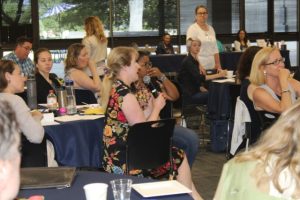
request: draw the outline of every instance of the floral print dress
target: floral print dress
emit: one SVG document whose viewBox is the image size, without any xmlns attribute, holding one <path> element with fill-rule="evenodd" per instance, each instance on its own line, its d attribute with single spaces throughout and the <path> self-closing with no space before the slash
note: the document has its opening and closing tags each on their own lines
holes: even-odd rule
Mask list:
<svg viewBox="0 0 300 200">
<path fill-rule="evenodd" d="M 106 116 L 106 122 L 103 135 L 103 140 L 104 154 L 102 163 L 105 170 L 110 173 L 124 174 L 126 170 L 126 148 L 127 136 L 129 128 L 128 122 L 122 110 L 123 99 L 127 94 L 131 92 L 129 87 L 119 80 L 115 80 L 113 84 L 107 109 Z M 167 178 L 169 174 L 170 164 L 169 162 L 164 165 L 156 169 L 137 169 L 129 171 L 130 175 L 154 178 L 158 179 L 163 178 Z M 173 168 L 176 174 L 178 169 L 178 168 L 182 162 L 184 155 L 183 151 L 173 147 Z"/>
</svg>

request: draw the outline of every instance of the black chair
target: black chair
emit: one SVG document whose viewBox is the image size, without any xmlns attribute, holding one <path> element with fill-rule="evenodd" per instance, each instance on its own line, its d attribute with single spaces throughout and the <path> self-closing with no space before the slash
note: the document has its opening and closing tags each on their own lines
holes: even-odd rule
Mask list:
<svg viewBox="0 0 300 200">
<path fill-rule="evenodd" d="M 191 103 L 190 97 L 186 92 L 182 84 L 178 81 L 177 82 L 177 86 L 180 94 L 181 104 L 181 114 L 182 122 L 185 121 L 186 125 L 187 128 L 194 129 L 199 129 L 201 125 L 204 125 L 205 123 L 205 115 L 207 111 L 207 106 L 203 104 L 196 104 L 192 102 Z"/>
<path fill-rule="evenodd" d="M 22 154 L 21 159 L 21 166 L 22 168 L 27 167 L 46 167 L 48 166 L 47 157 L 47 147 L 46 138 L 45 136 L 40 144 L 38 144 L 32 143 L 26 139 L 26 138 L 22 133 L 21 139 L 22 151 L 21 149 Z"/>
<path fill-rule="evenodd" d="M 93 92 L 89 90 L 79 89 L 75 89 L 75 93 L 76 103 L 78 105 L 84 105 L 85 103 L 90 104 L 97 104 L 97 100 L 94 93 Z"/>
<path fill-rule="evenodd" d="M 127 163 L 126 173 L 129 174 L 129 171 L 133 169 L 152 169 L 161 166 L 169 161 L 173 167 L 172 152 L 172 137 L 175 124 L 175 119 L 171 118 L 169 119 L 161 119 L 163 120 L 145 122 L 136 124 L 130 127 L 129 129 L 126 148 L 126 165 Z M 170 170 L 170 175 L 173 175 L 173 171 L 172 166 Z"/>
</svg>

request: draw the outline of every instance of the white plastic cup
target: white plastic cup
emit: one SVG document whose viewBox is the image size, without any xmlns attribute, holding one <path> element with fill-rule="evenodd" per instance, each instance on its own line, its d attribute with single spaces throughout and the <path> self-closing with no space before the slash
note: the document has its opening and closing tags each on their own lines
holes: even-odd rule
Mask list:
<svg viewBox="0 0 300 200">
<path fill-rule="evenodd" d="M 111 181 L 110 181 L 112 188 L 113 192 L 114 200 L 130 200 L 131 189 L 132 181 L 131 179 L 116 179 Z"/>
<path fill-rule="evenodd" d="M 84 184 L 83 190 L 84 188 L 86 199 L 87 200 L 107 200 L 107 191 L 108 185 L 104 183 L 93 183 L 85 185 Z"/>
<path fill-rule="evenodd" d="M 228 70 L 227 72 L 227 76 L 226 74 L 227 78 L 232 78 L 233 76 L 233 71 L 232 70 Z"/>
</svg>

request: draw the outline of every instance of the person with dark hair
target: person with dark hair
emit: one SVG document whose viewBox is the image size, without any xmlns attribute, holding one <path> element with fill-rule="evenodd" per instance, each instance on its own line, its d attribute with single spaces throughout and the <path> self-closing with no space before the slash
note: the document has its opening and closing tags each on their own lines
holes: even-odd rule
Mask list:
<svg viewBox="0 0 300 200">
<path fill-rule="evenodd" d="M 17 39 L 15 49 L 14 51 L 8 54 L 1 59 L 6 60 L 10 60 L 16 63 L 21 69 L 22 73 L 24 73 L 25 76 L 33 75 L 34 73 L 34 65 L 32 61 L 28 56 L 32 49 L 32 40 L 26 37 L 22 36 Z"/>
<path fill-rule="evenodd" d="M 174 50 L 173 46 L 171 42 L 171 37 L 169 33 L 165 32 L 162 37 L 162 41 L 157 45 L 156 52 L 157 55 L 162 54 L 174 54 Z"/>
<path fill-rule="evenodd" d="M 148 88 L 143 81 L 145 76 L 149 76 L 152 78 L 152 82 L 154 85 L 157 81 L 157 88 L 164 93 L 165 98 L 170 101 L 176 101 L 179 97 L 179 93 L 175 85 L 156 67 L 152 67 L 150 63 L 150 59 L 149 58 L 150 52 L 144 51 L 138 51 L 139 55 L 137 62 L 141 66 L 138 72 L 139 76 L 139 80 L 135 84 L 135 94 L 140 105 L 145 115 L 149 115 L 149 114 L 153 108 L 153 98 L 151 92 Z M 192 166 L 197 154 L 199 145 L 199 140 L 197 134 L 193 130 L 185 128 L 181 126 L 176 125 L 174 129 L 173 138 L 173 145 L 178 148 L 183 149 L 187 156 L 190 167 Z"/>
<path fill-rule="evenodd" d="M 16 118 L 15 113 L 10 104 L 6 101 L 0 100 L 0 200 L 11 200 L 15 198 L 18 192 L 20 184 L 20 165 L 21 155 L 19 151 L 20 141 L 20 136 L 18 124 Z"/>
<path fill-rule="evenodd" d="M 53 90 L 56 94 L 56 90 L 61 87 L 61 85 L 58 80 L 56 74 L 50 73 L 51 70 L 53 65 L 52 57 L 50 51 L 46 48 L 39 48 L 34 54 L 34 61 L 36 69 L 36 73 L 35 75 L 36 79 L 37 97 L 37 103 L 46 103 L 47 101 L 47 97 L 49 93 L 49 90 Z"/>
<path fill-rule="evenodd" d="M 256 111 L 255 111 L 252 100 L 252 96 L 253 90 L 257 87 L 252 87 L 254 86 L 250 84 L 249 78 L 253 59 L 256 54 L 261 48 L 261 47 L 256 46 L 252 46 L 246 49 L 246 50 L 241 56 L 238 64 L 237 71 L 238 78 L 241 82 L 240 96 L 240 100 L 242 100 L 246 106 L 249 112 L 251 120 L 251 131 L 250 144 L 255 143 L 258 138 L 260 135 L 261 131 L 260 127 L 261 127 L 260 121 Z M 245 146 L 241 145 L 241 148 Z"/>
<path fill-rule="evenodd" d="M 30 110 L 22 98 L 14 94 L 24 92 L 24 83 L 26 79 L 22 73 L 18 65 L 12 61 L 8 60 L 0 60 L 0 100 L 4 100 L 9 102 L 12 108 L 14 109 L 19 127 L 23 134 L 30 143 L 40 144 L 44 137 L 44 129 L 41 124 L 41 120 L 43 117 L 42 113 L 36 110 L 30 111 Z M 55 157 L 54 148 L 51 142 L 47 140 L 47 150 L 48 166 L 58 166 L 54 158 Z"/>
<path fill-rule="evenodd" d="M 241 29 L 237 32 L 236 40 L 234 41 L 235 51 L 243 51 L 248 48 L 251 44 L 249 40 L 248 39 L 247 32 L 245 30 Z"/>
</svg>

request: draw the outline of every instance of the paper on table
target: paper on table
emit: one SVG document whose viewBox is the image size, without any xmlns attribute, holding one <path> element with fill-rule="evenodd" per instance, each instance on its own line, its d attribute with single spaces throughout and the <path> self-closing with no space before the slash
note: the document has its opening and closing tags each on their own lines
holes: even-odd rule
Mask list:
<svg viewBox="0 0 300 200">
<path fill-rule="evenodd" d="M 41 121 L 42 126 L 56 125 L 60 123 L 54 121 L 54 114 L 52 113 L 43 113 L 43 119 Z"/>
<path fill-rule="evenodd" d="M 104 117 L 104 115 L 81 115 L 75 114 L 77 115 L 67 115 L 63 116 L 55 117 L 55 121 L 64 122 L 74 121 L 81 120 L 92 120 Z"/>
<path fill-rule="evenodd" d="M 222 83 L 229 82 L 235 82 L 235 79 L 234 78 L 230 78 L 228 79 L 221 79 L 213 80 L 212 82 Z"/>
<path fill-rule="evenodd" d="M 164 181 L 147 183 L 135 184 L 132 185 L 132 189 L 133 188 L 144 197 L 150 197 L 161 196 L 178 194 L 191 193 L 192 191 L 177 181 L 173 180 L 171 181 Z"/>
</svg>

